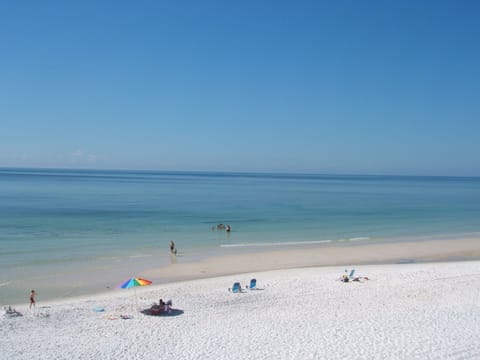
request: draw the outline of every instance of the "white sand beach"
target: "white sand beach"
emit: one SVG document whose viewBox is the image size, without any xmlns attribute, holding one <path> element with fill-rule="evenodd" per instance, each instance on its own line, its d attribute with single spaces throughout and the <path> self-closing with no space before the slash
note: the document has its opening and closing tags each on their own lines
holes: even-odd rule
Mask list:
<svg viewBox="0 0 480 360">
<path fill-rule="evenodd" d="M 345 270 L 342 266 L 304 268 L 248 273 L 137 288 L 138 309 L 135 302 L 134 290 L 113 290 L 108 293 L 42 304 L 40 291 L 36 311 L 29 310 L 27 305 L 17 305 L 22 317 L 0 316 L 0 358 L 5 359 L 290 359 L 475 359 L 480 357 L 480 261 L 461 262 L 384 265 L 355 265 L 356 275 L 369 277 L 369 281 L 343 283 L 337 280 Z M 168 317 L 144 315 L 136 310 L 147 307 L 159 298 L 172 299 L 174 308 L 183 309 L 183 314 Z M 253 276 L 264 290 L 250 291 L 235 294 L 226 290 L 237 280 L 245 286 Z M 120 319 L 121 314 L 133 315 L 132 319 Z M 105 308 L 104 312 L 93 311 L 98 307 Z"/>
</svg>

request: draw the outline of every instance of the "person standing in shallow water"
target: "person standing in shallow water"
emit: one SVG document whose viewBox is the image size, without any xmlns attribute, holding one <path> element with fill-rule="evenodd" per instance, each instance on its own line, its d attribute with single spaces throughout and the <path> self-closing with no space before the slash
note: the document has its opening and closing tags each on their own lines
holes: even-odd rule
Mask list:
<svg viewBox="0 0 480 360">
<path fill-rule="evenodd" d="M 170 250 L 171 254 L 172 254 L 176 255 L 177 251 L 175 244 L 173 241 L 170 241 L 169 247 L 170 245 Z"/>
<path fill-rule="evenodd" d="M 31 290 L 30 297 L 30 305 L 29 307 L 31 310 L 32 306 L 35 308 L 36 300 L 35 302 L 35 297 L 36 293 L 35 290 Z"/>
</svg>

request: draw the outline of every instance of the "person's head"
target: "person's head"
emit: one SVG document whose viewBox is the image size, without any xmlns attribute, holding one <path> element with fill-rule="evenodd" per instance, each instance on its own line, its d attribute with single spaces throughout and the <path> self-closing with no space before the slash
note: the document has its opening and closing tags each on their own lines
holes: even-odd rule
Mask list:
<svg viewBox="0 0 480 360">
<path fill-rule="evenodd" d="M 33 295 L 35 292 L 35 290 L 32 289 L 31 292 Z"/>
</svg>

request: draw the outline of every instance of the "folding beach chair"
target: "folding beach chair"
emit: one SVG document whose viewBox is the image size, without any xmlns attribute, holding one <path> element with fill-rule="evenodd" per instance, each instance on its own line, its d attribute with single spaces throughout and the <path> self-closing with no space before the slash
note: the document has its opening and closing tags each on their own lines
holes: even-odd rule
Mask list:
<svg viewBox="0 0 480 360">
<path fill-rule="evenodd" d="M 239 282 L 235 282 L 232 287 L 231 290 L 233 293 L 237 293 L 241 292 L 241 286 Z"/>
<path fill-rule="evenodd" d="M 261 288 L 257 287 L 257 280 L 254 278 L 252 278 L 250 282 L 249 286 L 246 287 L 250 290 L 264 290 L 264 288 Z"/>
</svg>

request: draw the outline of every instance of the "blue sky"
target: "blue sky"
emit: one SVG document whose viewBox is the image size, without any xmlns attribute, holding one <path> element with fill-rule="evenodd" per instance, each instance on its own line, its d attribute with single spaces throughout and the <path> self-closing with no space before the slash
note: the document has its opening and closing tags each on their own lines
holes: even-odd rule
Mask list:
<svg viewBox="0 0 480 360">
<path fill-rule="evenodd" d="M 123 169 L 305 172 L 314 173 L 453 175 L 480 176 L 480 45 L 480 3 L 476 1 L 173 1 L 12 1 L 0 2 L 0 166 Z"/>
</svg>

